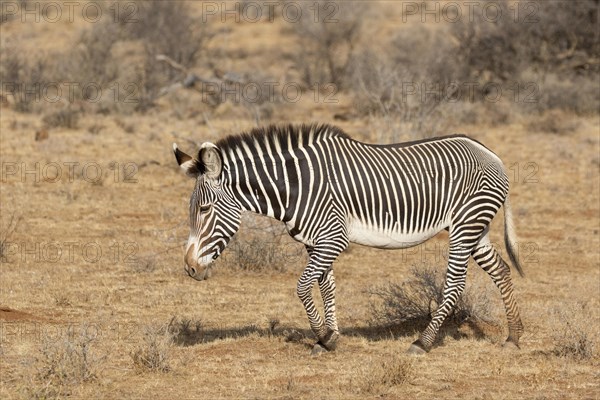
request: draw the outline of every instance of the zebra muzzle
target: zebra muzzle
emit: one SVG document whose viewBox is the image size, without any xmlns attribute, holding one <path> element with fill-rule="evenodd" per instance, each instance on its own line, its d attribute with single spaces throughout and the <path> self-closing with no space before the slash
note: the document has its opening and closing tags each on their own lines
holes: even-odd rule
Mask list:
<svg viewBox="0 0 600 400">
<path fill-rule="evenodd" d="M 190 277 L 198 281 L 200 281 L 207 280 L 211 275 L 211 270 L 210 266 L 204 268 L 200 271 L 199 271 L 194 267 L 190 267 L 186 265 L 186 271 Z"/>
<path fill-rule="evenodd" d="M 211 275 L 211 271 L 212 261 L 207 262 L 209 263 L 201 263 L 196 260 L 195 255 L 195 245 L 188 246 L 188 248 L 184 258 L 184 269 L 188 275 L 192 278 L 196 280 L 201 281 L 208 279 Z M 212 256 L 212 260 L 216 258 Z"/>
</svg>

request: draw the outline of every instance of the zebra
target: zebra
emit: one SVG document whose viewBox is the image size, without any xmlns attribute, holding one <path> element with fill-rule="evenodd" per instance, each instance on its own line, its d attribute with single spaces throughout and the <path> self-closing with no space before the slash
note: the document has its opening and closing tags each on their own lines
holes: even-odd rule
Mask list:
<svg viewBox="0 0 600 400">
<path fill-rule="evenodd" d="M 442 300 L 425 329 L 406 351 L 413 354 L 423 354 L 430 351 L 440 328 L 464 290 L 470 256 L 488 274 L 501 293 L 505 309 L 509 332 L 506 343 L 518 347 L 523 327 L 513 291 L 509 267 L 489 240 L 489 225 L 500 207 L 504 206 L 505 243 L 511 264 L 523 275 L 516 253 L 516 237 L 508 194 L 509 180 L 501 160 L 481 143 L 464 135 L 454 135 L 403 143 L 379 145 L 364 143 L 354 140 L 339 128 L 328 124 L 290 125 L 269 126 L 226 137 L 216 143 L 206 142 L 201 145 L 195 158 L 173 146 L 176 160 L 185 173 L 196 180 L 189 207 L 190 232 L 184 256 L 185 270 L 192 278 L 202 281 L 210 276 L 212 266 L 239 228 L 241 213 L 246 210 L 283 221 L 289 234 L 304 245 L 308 254 L 308 262 L 297 283 L 297 294 L 303 304 L 312 330 L 317 338 L 312 353 L 334 350 L 340 335 L 336 318 L 335 295 L 336 287 L 332 264 L 351 242 L 382 249 L 399 249 L 414 246 L 431 238 L 444 229 L 449 232 L 448 262 Z M 324 322 L 314 303 L 311 289 L 318 283 L 324 306 Z"/>
</svg>

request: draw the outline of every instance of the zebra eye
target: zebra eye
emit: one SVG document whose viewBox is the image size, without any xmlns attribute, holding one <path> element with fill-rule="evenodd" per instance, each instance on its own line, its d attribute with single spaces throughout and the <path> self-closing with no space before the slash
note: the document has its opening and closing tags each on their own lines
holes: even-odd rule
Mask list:
<svg viewBox="0 0 600 400">
<path fill-rule="evenodd" d="M 212 205 L 208 204 L 206 205 L 202 205 L 199 207 L 199 211 L 200 213 L 204 213 L 210 210 L 211 206 Z"/>
</svg>

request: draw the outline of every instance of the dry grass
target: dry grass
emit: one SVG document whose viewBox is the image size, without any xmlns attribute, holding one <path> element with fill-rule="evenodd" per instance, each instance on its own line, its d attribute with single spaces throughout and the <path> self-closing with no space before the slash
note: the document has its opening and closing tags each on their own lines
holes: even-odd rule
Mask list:
<svg viewBox="0 0 600 400">
<path fill-rule="evenodd" d="M 391 388 L 408 384 L 416 375 L 414 360 L 406 356 L 395 356 L 399 358 L 392 358 L 391 360 L 372 362 L 363 368 L 357 375 L 356 379 L 359 392 L 363 392 L 367 394 L 375 394 L 384 393 Z"/>
<path fill-rule="evenodd" d="M 191 388 L 203 386 L 205 397 L 363 398 L 385 394 L 391 397 L 434 396 L 442 391 L 450 397 L 478 398 L 483 384 L 491 397 L 520 397 L 532 388 L 546 397 L 594 397 L 600 388 L 592 383 L 599 359 L 595 353 L 589 358 L 555 355 L 557 321 L 547 319 L 547 311 L 577 299 L 579 293 L 592 293 L 599 278 L 593 249 L 598 247 L 598 235 L 588 228 L 597 210 L 590 206 L 598 196 L 598 187 L 594 185 L 594 120 L 583 120 L 571 135 L 556 135 L 550 144 L 546 132 L 527 132 L 522 126 L 476 129 L 479 139 L 495 150 L 508 163 L 530 161 L 538 163 L 540 184 L 523 183 L 522 177 L 512 183 L 514 211 L 521 240 L 539 245 L 536 254 L 524 254 L 528 279 L 514 279 L 526 329 L 519 352 L 502 351 L 494 340 L 473 340 L 475 333 L 451 335 L 415 366 L 406 383 L 390 384 L 401 379 L 381 377 L 362 385 L 354 377 L 366 377 L 370 370 L 383 374 L 383 362 L 390 369 L 418 334 L 372 323 L 372 308 L 381 300 L 369 294 L 370 288 L 414 280 L 410 265 L 439 265 L 443 272 L 443 246 L 448 244 L 444 235 L 417 248 L 395 252 L 353 246 L 335 263 L 338 299 L 338 318 L 343 335 L 337 352 L 312 359 L 309 354 L 314 340 L 295 292 L 296 282 L 306 261 L 304 248 L 284 235 L 281 243 L 296 246 L 298 257 L 243 268 L 236 263 L 235 247 L 226 249 L 210 280 L 200 283 L 187 278 L 183 270 L 181 245 L 187 237 L 187 204 L 193 184 L 176 170 L 167 149 L 176 136 L 148 142 L 144 132 L 196 129 L 192 121 L 181 122 L 149 116 L 139 120 L 135 133 L 121 131 L 110 117 L 104 115 L 93 122 L 107 126 L 101 135 L 90 135 L 84 127 L 68 131 L 57 131 L 42 143 L 23 133 L 31 129 L 31 118 L 6 111 L 2 127 L 16 119 L 17 135 L 3 136 L 3 143 L 17 150 L 17 154 L 44 160 L 46 152 L 76 151 L 78 162 L 94 161 L 105 167 L 112 162 L 155 160 L 160 164 L 148 164 L 136 173 L 137 183 L 114 182 L 111 175 L 99 186 L 81 179 L 55 184 L 6 179 L 0 201 L 23 217 L 10 242 L 31 244 L 51 236 L 63 243 L 93 241 L 103 244 L 104 256 L 98 263 L 87 263 L 78 252 L 71 261 L 65 252 L 59 263 L 39 263 L 33 255 L 12 254 L 2 265 L 1 293 L 3 305 L 30 314 L 25 320 L 8 320 L 13 313 L 3 314 L 2 398 L 15 398 L 22 392 L 22 377 L 35 375 L 35 368 L 23 361 L 42 354 L 32 333 L 34 324 L 46 331 L 95 318 L 104 334 L 90 346 L 106 357 L 94 380 L 67 387 L 73 397 L 107 396 L 118 391 L 125 397 L 143 397 L 162 392 L 181 397 L 199 397 Z M 479 311 L 482 317 L 500 318 L 505 330 L 501 300 L 489 278 L 473 264 L 467 284 L 487 288 L 484 299 L 494 304 L 490 313 Z M 264 240 L 262 249 L 269 249 L 270 232 L 256 222 L 244 219 L 238 241 Z M 112 242 L 138 244 L 135 260 L 154 259 L 152 268 L 126 262 L 124 253 L 114 261 Z M 171 324 L 172 344 L 164 330 L 145 333 L 145 326 L 166 326 L 174 314 L 178 316 Z M 502 223 L 494 221 L 491 240 L 501 244 Z M 556 266 L 570 251 L 578 254 L 576 264 Z M 360 127 L 344 126 L 351 133 L 370 132 L 365 120 Z M 556 209 L 556 198 L 569 205 L 570 214 Z M 429 299 L 439 295 L 437 290 L 423 301 L 424 314 L 429 313 Z M 220 132 L 235 129 L 224 122 L 214 121 Z M 86 137 L 103 146 L 77 146 Z M 11 214 L 2 214 L 2 226 L 7 227 Z M 599 301 L 592 296 L 588 308 L 593 310 Z M 590 319 L 590 329 L 598 329 L 598 320 Z M 156 374 L 149 371 L 168 368 L 169 372 Z M 574 318 L 584 311 L 569 311 Z M 219 382 L 204 388 L 205 381 Z M 574 280 L 573 274 L 589 278 Z M 471 304 L 485 304 L 476 298 Z"/>
<path fill-rule="evenodd" d="M 596 347 L 598 298 L 599 198 L 598 120 L 593 90 L 577 93 L 586 75 L 569 87 L 565 119 L 556 114 L 556 122 L 529 130 L 539 111 L 563 107 L 558 96 L 547 97 L 547 105 L 531 108 L 498 103 L 448 104 L 435 109 L 453 128 L 440 133 L 465 132 L 490 147 L 510 168 L 512 206 L 520 241 L 537 245 L 522 248 L 527 279 L 513 278 L 526 330 L 519 350 L 502 349 L 494 340 L 475 340 L 475 335 L 450 335 L 424 358 L 408 359 L 402 355 L 418 333 L 400 332 L 372 322 L 373 306 L 380 301 L 368 289 L 411 280 L 410 265 L 445 265 L 442 249 L 448 239 L 444 233 L 416 248 L 391 252 L 352 245 L 335 263 L 338 318 L 342 335 L 336 352 L 310 357 L 314 340 L 295 287 L 306 261 L 305 248 L 285 235 L 281 224 L 265 225 L 245 218 L 235 243 L 223 253 L 210 280 L 201 283 L 188 278 L 183 269 L 183 245 L 187 237 L 188 201 L 194 184 L 177 169 L 171 152 L 171 142 L 186 143 L 186 149 L 256 126 L 255 113 L 223 103 L 213 108 L 203 105 L 200 94 L 188 90 L 155 99 L 153 89 L 180 77 L 160 66 L 144 66 L 147 55 L 143 37 L 115 42 L 110 50 L 96 55 L 107 60 L 107 67 L 80 79 L 114 77 L 111 65 L 116 60 L 118 81 L 146 83 L 145 114 L 135 113 L 135 105 L 112 100 L 91 104 L 84 101 L 78 124 L 72 129 L 56 126 L 45 140 L 35 141 L 35 132 L 42 129 L 44 115 L 57 111 L 54 105 L 16 100 L 3 93 L 0 121 L 1 163 L 0 215 L 3 241 L 17 244 L 0 263 L 0 399 L 43 397 L 98 398 L 286 398 L 290 399 L 403 398 L 598 398 L 600 361 Z M 260 77 L 276 77 L 281 87 L 288 79 L 303 79 L 291 56 L 299 49 L 290 23 L 279 17 L 273 23 L 221 22 L 218 14 L 213 20 L 219 36 L 202 44 L 214 58 L 181 56 L 198 75 L 210 76 L 215 65 L 226 72 L 261 71 Z M 2 24 L 2 81 L 42 82 L 55 73 L 78 75 L 78 71 L 51 65 L 76 47 L 81 32 L 94 27 L 85 21 L 23 24 L 16 18 Z M 358 140 L 378 142 L 410 140 L 426 134 L 412 130 L 420 124 L 443 127 L 434 121 L 399 121 L 394 113 L 372 113 L 363 117 L 356 111 L 352 87 L 338 92 L 339 104 L 315 102 L 310 91 L 297 103 L 272 105 L 272 112 L 259 115 L 274 122 L 333 122 L 335 114 L 345 116 L 336 123 Z M 380 57 L 388 42 L 399 36 L 410 39 L 410 29 L 445 30 L 443 24 L 420 24 L 419 15 L 399 27 L 400 8 L 391 3 L 379 3 L 368 10 L 382 17 L 362 25 L 355 49 L 367 44 Z M 78 162 L 72 182 L 66 165 L 58 182 L 46 182 L 42 176 L 5 174 L 7 162 L 34 164 Z M 473 264 L 469 266 L 468 285 L 484 283 L 491 310 L 480 315 L 504 322 L 500 296 L 483 272 Z M 65 335 L 69 326 L 82 326 L 91 320 L 99 330 L 94 340 Z M 48 262 L 34 245 L 51 241 L 62 244 L 62 258 Z M 405 56 L 425 63 L 426 34 L 418 34 Z M 102 166 L 103 177 L 97 183 L 85 180 L 81 171 L 86 162 Z M 98 243 L 103 252 L 98 262 L 87 262 L 81 249 L 85 243 Z M 135 183 L 113 178 L 129 162 L 136 164 Z M 502 243 L 502 221 L 492 221 L 492 242 Z M 538 183 L 526 180 L 528 163 L 536 163 Z M 342 55 L 333 67 L 343 68 L 347 46 L 332 52 Z M 189 2 L 194 19 L 199 15 L 203 3 Z M 20 217 L 17 229 L 7 231 L 13 212 Z M 566 131 L 560 127 L 567 117 L 578 122 Z M 101 34 L 87 42 L 102 47 Z M 562 310 L 566 318 L 551 314 L 554 309 Z M 556 125 L 564 134 L 549 135 Z M 585 308 L 567 306 L 583 300 Z M 42 55 L 42 65 L 29 56 Z M 45 347 L 44 340 L 53 338 L 53 346 Z"/>
<path fill-rule="evenodd" d="M 33 376 L 23 377 L 28 383 L 24 390 L 27 397 L 36 399 L 57 398 L 71 395 L 76 386 L 96 380 L 102 368 L 102 364 L 105 357 L 101 357 L 93 350 L 97 337 L 97 332 L 92 325 L 85 324 L 69 332 L 67 337 L 53 338 L 44 338 L 38 354 L 35 357 L 33 364 L 35 372 Z"/>
<path fill-rule="evenodd" d="M 548 111 L 539 116 L 535 116 L 529 119 L 527 123 L 527 128 L 531 131 L 543 132 L 553 134 L 569 134 L 577 130 L 579 120 L 564 112 L 557 109 Z"/>
<path fill-rule="evenodd" d="M 51 113 L 43 117 L 42 121 L 44 124 L 45 128 L 55 128 L 59 127 L 63 128 L 74 129 L 78 126 L 79 116 L 80 118 L 79 112 L 75 111 L 70 108 L 66 108 L 68 109 L 59 110 Z"/>
<path fill-rule="evenodd" d="M 438 305 L 442 303 L 445 277 L 442 271 L 427 266 L 414 267 L 405 281 L 399 284 L 391 283 L 385 286 L 373 289 L 371 293 L 380 300 L 380 304 L 374 308 L 372 325 L 377 326 L 384 326 L 404 334 L 411 334 L 418 333 L 426 327 Z M 468 285 L 442 327 L 438 340 L 442 339 L 447 334 L 457 337 L 469 336 L 477 338 L 483 338 L 490 327 L 500 325 L 491 319 L 493 307 L 485 286 L 476 288 Z"/>
<path fill-rule="evenodd" d="M 587 360 L 592 359 L 597 356 L 598 346 L 598 339 L 596 327 L 598 316 L 590 306 L 589 304 L 581 302 L 576 304 L 566 306 L 555 310 L 555 329 L 553 334 L 553 338 L 555 342 L 553 353 L 560 357 L 570 357 L 579 360 Z"/>
<path fill-rule="evenodd" d="M 20 219 L 14 212 L 10 214 L 10 218 L 5 228 L 0 229 L 0 261 L 6 261 L 7 254 L 11 245 L 11 237 L 15 232 L 19 224 Z"/>
<path fill-rule="evenodd" d="M 270 272 L 274 271 L 283 272 L 287 271 L 291 265 L 303 263 L 306 258 L 306 253 L 304 246 L 291 240 L 284 227 L 280 224 L 270 219 L 250 214 L 245 214 L 241 222 L 247 229 L 237 234 L 228 246 L 228 252 L 223 255 L 221 262 L 225 268 L 235 271 Z"/>
<path fill-rule="evenodd" d="M 162 372 L 167 372 L 171 370 L 170 362 L 171 356 L 171 351 L 173 344 L 173 334 L 168 325 L 148 325 L 143 328 L 143 334 L 141 343 L 132 351 L 131 356 L 134 366 L 141 371 Z"/>
</svg>

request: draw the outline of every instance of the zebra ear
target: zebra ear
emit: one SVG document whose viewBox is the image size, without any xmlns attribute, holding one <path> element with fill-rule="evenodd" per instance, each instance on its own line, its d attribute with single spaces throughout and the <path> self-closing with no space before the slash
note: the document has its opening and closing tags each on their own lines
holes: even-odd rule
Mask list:
<svg viewBox="0 0 600 400">
<path fill-rule="evenodd" d="M 208 178 L 213 179 L 218 179 L 221 173 L 222 169 L 222 158 L 221 153 L 217 146 L 210 142 L 202 143 L 199 153 L 199 157 L 204 167 L 205 174 Z"/>
<path fill-rule="evenodd" d="M 177 145 L 173 142 L 173 150 L 178 164 L 185 173 L 189 176 L 193 178 L 197 178 L 201 174 L 201 170 L 199 161 L 178 149 Z"/>
</svg>

